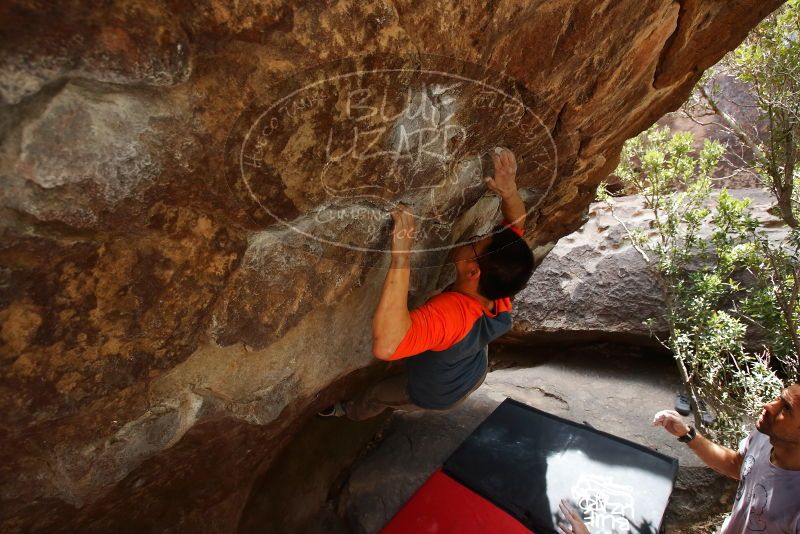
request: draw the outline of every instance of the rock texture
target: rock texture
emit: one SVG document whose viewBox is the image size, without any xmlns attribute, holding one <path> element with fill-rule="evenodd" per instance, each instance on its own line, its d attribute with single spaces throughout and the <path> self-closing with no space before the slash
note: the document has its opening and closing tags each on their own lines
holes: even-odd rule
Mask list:
<svg viewBox="0 0 800 534">
<path fill-rule="evenodd" d="M 760 179 L 746 165 L 753 160 L 752 151 L 730 132 L 721 119 L 714 115 L 701 115 L 700 109 L 695 109 L 691 112 L 696 116 L 690 118 L 682 111 L 670 112 L 656 122 L 661 126 L 667 126 L 673 131 L 688 131 L 694 133 L 694 148 L 699 151 L 706 139 L 718 141 L 727 147 L 714 174 L 713 187 L 742 188 L 753 188 L 762 186 Z M 713 93 L 720 109 L 733 118 L 741 128 L 754 138 L 765 139 L 766 127 L 759 117 L 760 112 L 753 97 L 746 84 L 738 80 L 725 69 L 722 64 L 718 64 L 706 85 L 707 89 Z"/>
<path fill-rule="evenodd" d="M 605 340 L 647 345 L 657 343 L 644 321 L 653 318 L 654 333 L 664 337 L 668 329 L 663 315 L 664 305 L 663 291 L 648 264 L 638 251 L 632 247 L 625 228 L 643 230 L 655 236 L 650 224 L 653 214 L 646 209 L 641 196 L 614 198 L 614 215 L 604 203 L 593 203 L 589 210 L 589 219 L 580 230 L 561 239 L 536 270 L 527 287 L 514 299 L 514 329 L 502 339 L 509 341 L 542 342 L 566 341 L 574 343 Z M 740 189 L 729 191 L 735 198 L 751 198 L 752 214 L 764 223 L 766 232 L 777 240 L 787 235 L 786 228 L 778 218 L 767 211 L 774 205 L 774 197 L 760 189 Z"/>
<path fill-rule="evenodd" d="M 0 5 L 0 414 L 0 499 L 2 531 L 158 531 L 229 532 L 235 528 L 254 481 L 271 464 L 299 417 L 331 399 L 330 385 L 370 363 L 368 325 L 385 271 L 389 220 L 385 210 L 400 199 L 412 202 L 427 231 L 416 257 L 412 305 L 445 284 L 449 272 L 441 267 L 450 244 L 493 223 L 498 203 L 479 186 L 487 151 L 502 143 L 521 156 L 520 181 L 531 209 L 526 236 L 533 247 L 543 246 L 577 228 L 599 182 L 615 167 L 622 142 L 681 104 L 702 72 L 739 43 L 756 23 L 781 4 L 780 0 L 650 0 L 469 3 L 263 1 L 113 0 L 109 2 L 11 0 Z"/>
</svg>

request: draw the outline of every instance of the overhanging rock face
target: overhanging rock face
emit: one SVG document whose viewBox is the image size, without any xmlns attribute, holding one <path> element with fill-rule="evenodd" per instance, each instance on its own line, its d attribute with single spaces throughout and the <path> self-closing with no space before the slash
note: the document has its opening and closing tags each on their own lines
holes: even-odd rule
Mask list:
<svg viewBox="0 0 800 534">
<path fill-rule="evenodd" d="M 179 530 L 233 532 L 253 481 L 269 465 L 299 416 L 321 403 L 315 396 L 335 380 L 371 362 L 368 328 L 388 260 L 389 208 L 400 199 L 413 205 L 421 232 L 412 285 L 414 304 L 445 284 L 451 272 L 442 268 L 450 245 L 493 224 L 498 202 L 480 186 L 488 151 L 497 144 L 512 147 L 520 158 L 519 182 L 529 209 L 526 237 L 532 246 L 544 245 L 578 228 L 598 182 L 616 166 L 622 142 L 681 104 L 704 69 L 738 44 L 781 1 L 635 0 L 473 3 L 351 2 L 146 2 L 134 1 L 45 3 L 13 0 L 0 6 L 0 207 L 0 365 L 2 531 Z"/>
</svg>

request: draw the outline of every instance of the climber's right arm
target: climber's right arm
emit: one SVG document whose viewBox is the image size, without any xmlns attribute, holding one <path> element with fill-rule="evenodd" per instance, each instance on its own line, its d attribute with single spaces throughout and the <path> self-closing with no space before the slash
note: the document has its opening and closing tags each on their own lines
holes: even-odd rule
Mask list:
<svg viewBox="0 0 800 534">
<path fill-rule="evenodd" d="M 372 352 L 375 357 L 381 359 L 389 359 L 394 353 L 412 324 L 408 308 L 408 294 L 410 279 L 410 253 L 414 238 L 415 229 L 413 215 L 406 206 L 401 205 L 390 212 L 394 221 L 392 245 L 392 260 L 372 322 Z"/>
</svg>

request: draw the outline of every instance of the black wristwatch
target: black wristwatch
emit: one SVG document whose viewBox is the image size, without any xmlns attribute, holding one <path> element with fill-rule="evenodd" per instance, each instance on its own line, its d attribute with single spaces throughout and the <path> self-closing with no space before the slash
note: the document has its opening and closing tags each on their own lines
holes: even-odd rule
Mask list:
<svg viewBox="0 0 800 534">
<path fill-rule="evenodd" d="M 677 438 L 680 442 L 684 443 L 688 443 L 693 440 L 696 436 L 696 430 L 693 426 L 689 426 L 689 430 L 686 434 L 682 436 Z"/>
</svg>

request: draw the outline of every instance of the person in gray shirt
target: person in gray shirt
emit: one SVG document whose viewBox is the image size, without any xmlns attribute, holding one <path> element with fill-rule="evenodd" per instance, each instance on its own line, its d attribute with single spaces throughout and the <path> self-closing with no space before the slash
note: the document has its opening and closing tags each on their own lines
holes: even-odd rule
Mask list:
<svg viewBox="0 0 800 534">
<path fill-rule="evenodd" d="M 677 412 L 669 410 L 659 412 L 655 415 L 653 423 L 661 426 L 687 444 L 704 463 L 716 471 L 740 481 L 732 513 L 722 526 L 721 534 L 737 534 L 755 532 L 771 534 L 800 534 L 800 384 L 793 384 L 783 390 L 775 400 L 764 405 L 762 413 L 757 422 L 755 430 L 741 442 L 738 451 L 716 444 L 697 433 L 695 429 L 685 423 Z"/>
</svg>

